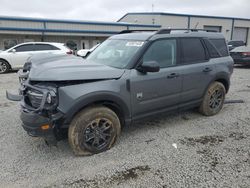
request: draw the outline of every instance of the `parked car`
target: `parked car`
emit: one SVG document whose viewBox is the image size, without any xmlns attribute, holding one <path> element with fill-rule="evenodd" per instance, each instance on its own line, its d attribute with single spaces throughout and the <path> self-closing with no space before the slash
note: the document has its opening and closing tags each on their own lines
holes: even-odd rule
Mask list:
<svg viewBox="0 0 250 188">
<path fill-rule="evenodd" d="M 34 63 L 29 69 L 28 79 L 22 83 L 19 96 L 6 92 L 7 98 L 11 100 L 21 100 L 21 115 L 22 125 L 29 135 L 43 137 L 50 143 L 61 138 L 61 134 L 66 132 L 71 147 L 76 155 L 89 155 L 102 152 L 111 148 L 119 136 L 122 127 L 143 118 L 158 114 L 198 107 L 200 112 L 206 116 L 211 116 L 216 114 L 222 109 L 225 97 L 230 85 L 230 78 L 233 71 L 233 61 L 229 54 L 223 34 L 200 31 L 187 30 L 176 32 L 170 29 L 163 29 L 156 32 L 147 32 L 120 34 L 110 37 L 88 56 L 86 60 L 79 58 L 75 60 L 59 59 L 38 64 Z"/>
<path fill-rule="evenodd" d="M 246 65 L 250 65 L 250 46 L 240 46 L 242 47 L 237 47 L 230 52 L 230 54 L 233 59 L 235 64 Z"/>
<path fill-rule="evenodd" d="M 228 44 L 229 51 L 230 51 L 237 47 L 241 46 L 245 46 L 246 45 L 244 41 L 229 41 Z"/>
<path fill-rule="evenodd" d="M 99 46 L 101 44 L 98 44 L 94 46 L 90 49 L 82 49 L 77 51 L 77 56 L 79 56 L 85 58 Z"/>
<path fill-rule="evenodd" d="M 58 43 L 38 42 L 28 42 L 30 43 L 25 43 L 19 44 L 11 48 L 4 51 L 0 52 L 0 74 L 9 72 L 10 70 L 14 70 L 22 68 L 27 59 L 33 55 L 38 54 L 48 53 L 55 54 L 72 54 L 72 51 L 63 44 L 62 43 Z"/>
</svg>

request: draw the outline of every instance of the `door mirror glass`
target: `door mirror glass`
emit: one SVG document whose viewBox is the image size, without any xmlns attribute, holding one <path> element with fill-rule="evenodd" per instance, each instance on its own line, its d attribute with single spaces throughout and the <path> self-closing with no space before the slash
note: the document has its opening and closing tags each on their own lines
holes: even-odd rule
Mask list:
<svg viewBox="0 0 250 188">
<path fill-rule="evenodd" d="M 143 63 L 137 70 L 141 72 L 159 72 L 160 68 L 160 66 L 158 62 L 154 61 L 146 61 L 148 62 L 143 62 Z"/>
<path fill-rule="evenodd" d="M 16 51 L 16 49 L 12 49 L 8 52 L 15 53 Z"/>
</svg>

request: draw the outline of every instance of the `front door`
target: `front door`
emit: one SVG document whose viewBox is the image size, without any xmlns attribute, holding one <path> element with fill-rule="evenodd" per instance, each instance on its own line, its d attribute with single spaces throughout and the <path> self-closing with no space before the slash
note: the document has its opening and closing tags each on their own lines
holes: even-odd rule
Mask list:
<svg viewBox="0 0 250 188">
<path fill-rule="evenodd" d="M 142 58 L 142 62 L 155 61 L 159 63 L 160 67 L 160 71 L 153 73 L 142 73 L 134 69 L 131 72 L 131 100 L 132 112 L 134 117 L 139 118 L 144 115 L 154 113 L 158 111 L 164 110 L 168 108 L 177 109 L 180 99 L 181 87 L 182 79 L 179 72 L 178 67 L 176 67 L 177 48 L 176 39 L 165 39 L 163 40 L 155 41 L 149 48 L 146 52 Z"/>
<path fill-rule="evenodd" d="M 27 44 L 21 45 L 17 47 L 14 48 L 14 50 L 10 50 L 9 53 L 11 53 L 11 64 L 13 64 L 13 67 L 20 68 L 22 68 L 24 64 L 25 63 L 26 63 L 28 58 L 32 56 L 34 53 L 34 44 L 30 43 L 32 44 Z"/>
</svg>

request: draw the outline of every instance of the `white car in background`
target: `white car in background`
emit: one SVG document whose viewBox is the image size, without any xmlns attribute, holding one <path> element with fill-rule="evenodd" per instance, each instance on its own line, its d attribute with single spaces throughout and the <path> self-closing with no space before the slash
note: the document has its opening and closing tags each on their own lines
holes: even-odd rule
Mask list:
<svg viewBox="0 0 250 188">
<path fill-rule="evenodd" d="M 39 42 L 27 42 L 29 43 L 25 43 L 19 44 L 4 51 L 0 51 L 0 74 L 9 72 L 11 70 L 17 70 L 23 67 L 23 66 L 27 60 L 29 58 L 33 55 L 40 54 L 44 54 L 46 53 L 58 55 L 61 54 L 73 54 L 72 50 L 71 50 L 66 46 L 62 43 Z"/>
</svg>

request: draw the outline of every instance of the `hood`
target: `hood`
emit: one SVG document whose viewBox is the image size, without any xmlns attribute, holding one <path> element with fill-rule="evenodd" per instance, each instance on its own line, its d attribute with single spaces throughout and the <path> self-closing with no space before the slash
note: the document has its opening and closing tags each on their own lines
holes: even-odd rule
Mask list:
<svg viewBox="0 0 250 188">
<path fill-rule="evenodd" d="M 29 74 L 29 79 L 32 81 L 60 81 L 81 80 L 85 80 L 108 79 L 117 79 L 121 77 L 125 70 L 121 69 L 114 68 L 104 65 L 86 61 L 80 57 L 70 56 L 66 56 L 64 57 L 55 57 L 41 60 L 36 62 L 31 60 L 32 62 L 32 67 Z"/>
</svg>

